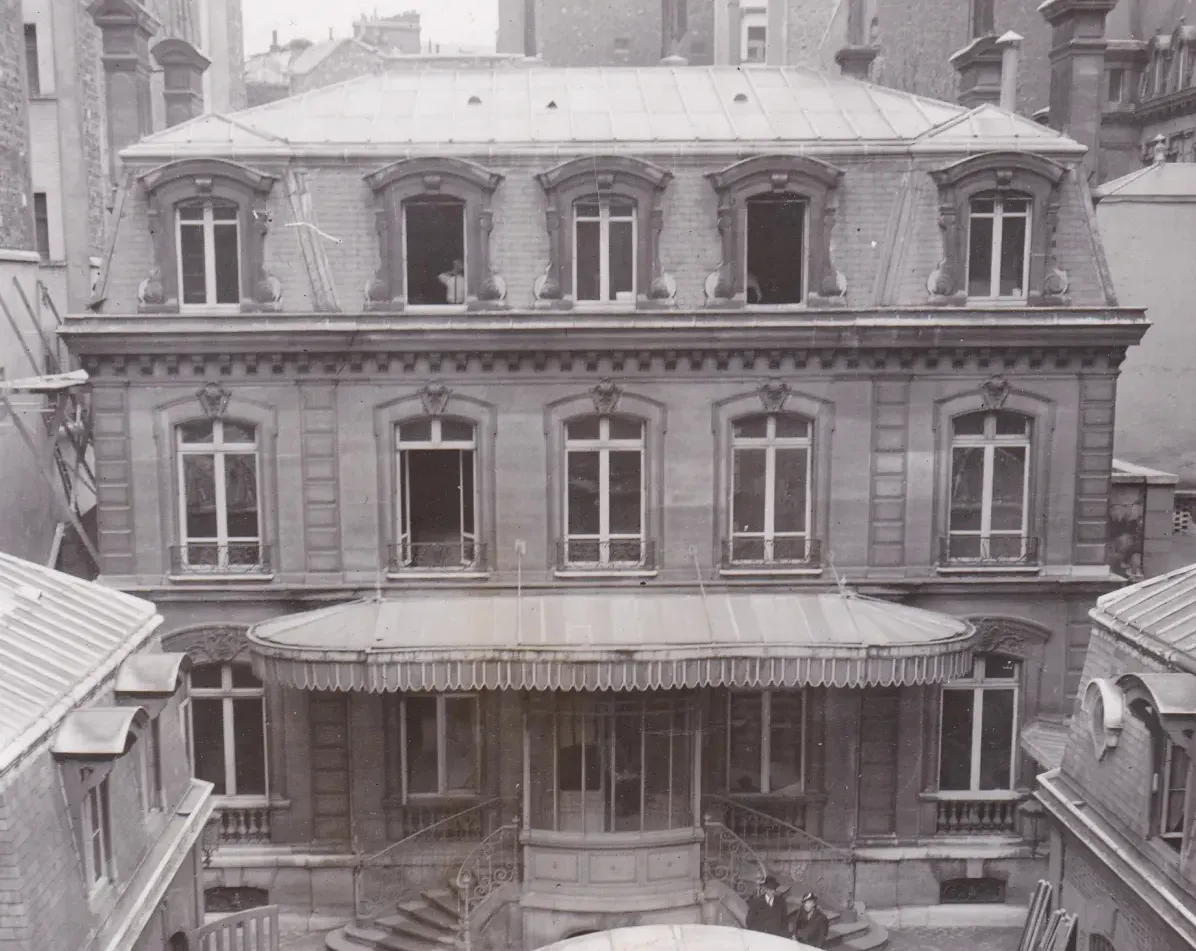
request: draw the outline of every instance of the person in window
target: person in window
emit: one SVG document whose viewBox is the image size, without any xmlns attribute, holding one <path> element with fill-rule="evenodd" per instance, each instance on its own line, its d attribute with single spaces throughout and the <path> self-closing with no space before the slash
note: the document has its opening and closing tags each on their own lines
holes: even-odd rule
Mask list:
<svg viewBox="0 0 1196 951">
<path fill-rule="evenodd" d="M 816 895 L 808 891 L 803 897 L 796 917 L 793 936 L 796 941 L 814 948 L 824 948 L 829 932 L 829 920 L 817 905 Z"/>
<path fill-rule="evenodd" d="M 745 925 L 745 929 L 783 937 L 789 937 L 787 904 L 778 889 L 778 882 L 770 873 L 760 882 L 757 893 L 749 900 Z"/>
<path fill-rule="evenodd" d="M 751 304 L 760 304 L 763 300 L 763 294 L 760 283 L 757 277 L 749 272 L 746 279 L 745 292 L 746 303 Z"/>
<path fill-rule="evenodd" d="M 454 259 L 452 269 L 438 275 L 439 280 L 445 288 L 445 303 L 450 304 L 460 304 L 465 302 L 465 278 L 463 268 L 463 261 L 459 259 Z"/>
</svg>

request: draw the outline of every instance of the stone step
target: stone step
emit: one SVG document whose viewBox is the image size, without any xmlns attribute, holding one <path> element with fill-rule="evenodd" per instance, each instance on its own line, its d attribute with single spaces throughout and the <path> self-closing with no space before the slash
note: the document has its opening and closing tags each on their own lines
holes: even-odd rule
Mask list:
<svg viewBox="0 0 1196 951">
<path fill-rule="evenodd" d="M 388 933 L 374 943 L 374 947 L 383 951 L 442 951 L 445 946 L 437 942 L 430 942 L 415 936 L 396 933 Z"/>
<path fill-rule="evenodd" d="M 430 944 L 445 944 L 450 946 L 455 942 L 451 933 L 446 934 L 443 930 L 432 928 L 408 916 L 404 911 L 399 914 L 384 917 L 377 920 L 377 926 L 387 931 L 410 938 L 415 938 Z"/>
<path fill-rule="evenodd" d="M 830 926 L 826 943 L 827 948 L 839 947 L 847 940 L 867 933 L 870 929 L 870 924 L 866 921 L 857 920 L 849 922 L 838 921 Z"/>
<path fill-rule="evenodd" d="M 350 924 L 329 933 L 325 938 L 325 946 L 332 951 L 360 951 L 360 949 L 375 949 L 377 941 L 387 936 L 387 932 L 377 928 Z"/>
<path fill-rule="evenodd" d="M 886 929 L 874 925 L 862 934 L 850 937 L 844 940 L 839 947 L 853 951 L 874 951 L 883 947 L 887 944 L 888 934 Z"/>
<path fill-rule="evenodd" d="M 459 918 L 460 912 L 460 904 L 456 890 L 447 888 L 427 889 L 421 893 L 422 899 L 431 906 L 439 909 L 449 915 L 455 920 Z"/>
<path fill-rule="evenodd" d="M 411 918 L 431 928 L 447 933 L 456 933 L 459 927 L 459 920 L 457 915 L 448 913 L 441 908 L 433 905 L 422 899 L 401 903 L 398 909 Z"/>
</svg>

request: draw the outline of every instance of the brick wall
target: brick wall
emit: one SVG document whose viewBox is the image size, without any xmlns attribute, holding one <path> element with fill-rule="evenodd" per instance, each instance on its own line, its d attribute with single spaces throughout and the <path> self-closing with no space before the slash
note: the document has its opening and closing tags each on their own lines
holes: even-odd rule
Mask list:
<svg viewBox="0 0 1196 951">
<path fill-rule="evenodd" d="M 106 111 L 104 107 L 104 75 L 101 60 L 102 43 L 100 31 L 86 10 L 89 0 L 79 0 L 76 27 L 76 53 L 77 85 L 83 121 L 83 161 L 86 168 L 88 232 L 91 255 L 98 256 L 102 253 L 108 191 Z"/>
<path fill-rule="evenodd" d="M 538 55 L 549 66 L 653 66 L 658 64 L 662 56 L 661 37 L 662 17 L 660 0 L 608 0 L 603 4 L 581 3 L 561 3 L 557 0 L 537 0 L 535 16 Z M 616 56 L 616 40 L 627 52 L 625 57 Z"/>
<path fill-rule="evenodd" d="M 32 251 L 36 249 L 33 231 L 27 100 L 25 81 L 23 18 L 20 0 L 0 0 L 0 250 Z"/>
</svg>

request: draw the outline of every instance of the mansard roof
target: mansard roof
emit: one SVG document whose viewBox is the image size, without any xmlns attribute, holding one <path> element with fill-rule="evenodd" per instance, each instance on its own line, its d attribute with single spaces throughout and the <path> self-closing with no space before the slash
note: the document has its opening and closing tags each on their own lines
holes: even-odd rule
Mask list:
<svg viewBox="0 0 1196 951">
<path fill-rule="evenodd" d="M 805 68 L 656 67 L 495 70 L 432 70 L 373 75 L 322 88 L 226 116 L 206 115 L 149 137 L 123 153 L 133 160 L 201 154 L 276 155 L 325 151 L 331 154 L 374 154 L 435 148 L 439 154 L 551 150 L 569 146 L 668 152 L 739 152 L 810 146 L 843 151 L 912 148 L 933 153 L 1020 148 L 1078 157 L 1084 148 L 1055 131 L 988 105 L 972 109 Z"/>
<path fill-rule="evenodd" d="M 1190 565 L 1104 595 L 1090 613 L 1094 620 L 1117 633 L 1137 642 L 1144 637 L 1147 645 L 1168 660 L 1177 653 L 1187 654 L 1190 659 L 1196 659 L 1196 565 Z"/>
</svg>

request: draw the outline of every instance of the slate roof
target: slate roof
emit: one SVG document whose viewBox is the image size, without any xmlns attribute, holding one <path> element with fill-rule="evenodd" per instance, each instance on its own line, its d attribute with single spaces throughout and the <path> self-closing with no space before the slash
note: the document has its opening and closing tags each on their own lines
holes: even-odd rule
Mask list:
<svg viewBox="0 0 1196 951">
<path fill-rule="evenodd" d="M 74 701 L 102 681 L 124 657 L 142 645 L 160 621 L 153 603 L 0 552 L 0 773 L 4 770 L 70 711 Z"/>
<path fill-rule="evenodd" d="M 1093 619 L 1112 629 L 1146 635 L 1163 646 L 1175 649 L 1196 657 L 1196 565 L 1189 565 L 1101 596 L 1091 614 Z"/>
<path fill-rule="evenodd" d="M 362 77 L 245 110 L 230 117 L 210 114 L 150 136 L 123 153 L 131 157 L 261 153 L 333 146 L 364 152 L 424 147 L 617 146 L 678 151 L 716 146 L 774 148 L 803 144 L 847 147 L 921 146 L 928 149 L 981 150 L 1022 147 L 1057 154 L 1082 155 L 1083 146 L 1042 125 L 987 105 L 971 109 L 804 68 L 655 67 L 636 69 L 417 70 Z"/>
</svg>

